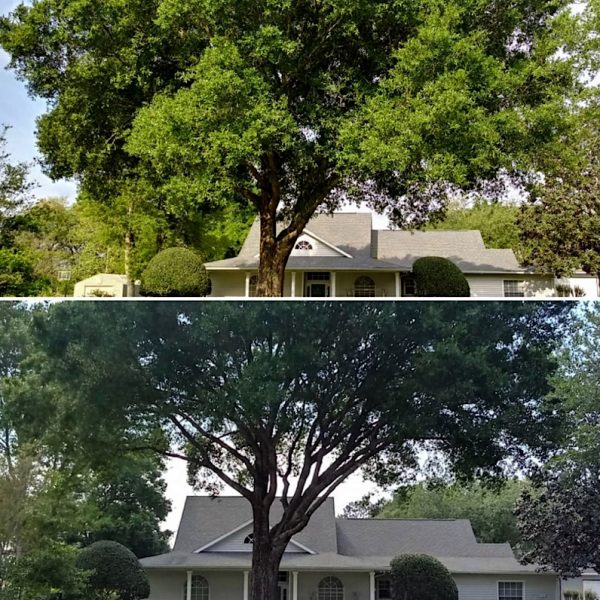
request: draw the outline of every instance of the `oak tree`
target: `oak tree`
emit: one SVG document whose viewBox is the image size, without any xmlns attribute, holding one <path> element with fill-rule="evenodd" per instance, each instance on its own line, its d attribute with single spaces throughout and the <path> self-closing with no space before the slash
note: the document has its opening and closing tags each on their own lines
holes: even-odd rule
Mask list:
<svg viewBox="0 0 600 600">
<path fill-rule="evenodd" d="M 49 101 L 49 111 L 38 121 L 38 140 L 47 170 L 53 177 L 76 176 L 96 198 L 118 194 L 125 180 L 149 179 L 172 211 L 188 212 L 226 206 L 252 207 L 260 221 L 260 260 L 257 295 L 282 295 L 285 265 L 299 235 L 316 210 L 334 210 L 346 200 L 365 201 L 376 210 L 389 212 L 393 223 L 417 225 L 442 209 L 449 191 L 497 188 L 504 181 L 521 182 L 559 157 L 562 137 L 574 126 L 570 115 L 582 86 L 580 75 L 588 67 L 586 46 L 580 42 L 591 14 L 573 15 L 569 11 L 570 0 L 520 0 L 508 4 L 490 0 L 361 0 L 289 1 L 195 0 L 184 4 L 175 0 L 121 2 L 117 0 L 40 0 L 31 6 L 23 4 L 0 22 L 0 42 L 11 57 L 11 66 L 26 80 L 32 93 Z"/>
<path fill-rule="evenodd" d="M 42 380 L 61 390 L 58 418 L 45 421 L 46 430 L 95 457 L 114 456 L 116 451 L 149 450 L 188 461 L 188 479 L 199 489 L 215 492 L 227 484 L 252 505 L 253 531 L 251 600 L 276 599 L 277 572 L 289 539 L 303 529 L 330 493 L 359 468 L 382 483 L 402 481 L 418 468 L 418 454 L 426 448 L 445 457 L 452 473 L 500 475 L 517 466 L 525 470 L 534 456 L 545 456 L 559 437 L 563 420 L 559 406 L 547 402 L 547 378 L 557 366 L 552 352 L 571 305 L 540 303 L 360 303 L 140 303 L 121 305 L 100 302 L 55 304 L 35 321 L 37 348 L 44 358 L 35 362 Z M 281 503 L 282 518 L 272 519 L 271 506 Z"/>
</svg>

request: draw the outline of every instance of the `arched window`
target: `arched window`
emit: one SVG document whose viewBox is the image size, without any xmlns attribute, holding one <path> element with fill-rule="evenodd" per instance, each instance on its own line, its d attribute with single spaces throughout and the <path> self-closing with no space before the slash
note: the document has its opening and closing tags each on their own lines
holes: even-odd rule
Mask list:
<svg viewBox="0 0 600 600">
<path fill-rule="evenodd" d="M 251 297 L 255 297 L 256 295 L 256 291 L 258 279 L 258 275 L 252 275 L 249 280 L 249 296 Z"/>
<path fill-rule="evenodd" d="M 314 249 L 312 245 L 309 241 L 305 240 L 299 240 L 295 246 L 295 250 L 309 251 Z"/>
<path fill-rule="evenodd" d="M 254 542 L 254 535 L 253 533 L 249 533 L 244 539 L 244 544 L 253 544 Z"/>
<path fill-rule="evenodd" d="M 374 281 L 371 277 L 365 276 L 360 276 L 355 280 L 354 289 L 354 293 L 355 297 L 375 297 L 375 285 Z"/>
<path fill-rule="evenodd" d="M 343 584 L 337 577 L 329 576 L 321 580 L 318 587 L 318 600 L 343 600 L 344 596 Z"/>
<path fill-rule="evenodd" d="M 199 575 L 192 575 L 191 586 L 191 600 L 209 600 L 209 585 L 207 581 L 203 576 Z M 183 596 L 183 600 L 187 600 L 187 580 L 184 584 Z"/>
</svg>

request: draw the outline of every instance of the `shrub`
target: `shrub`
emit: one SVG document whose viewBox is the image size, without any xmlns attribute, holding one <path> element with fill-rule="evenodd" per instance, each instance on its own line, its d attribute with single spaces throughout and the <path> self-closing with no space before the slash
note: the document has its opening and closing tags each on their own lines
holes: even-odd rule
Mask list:
<svg viewBox="0 0 600 600">
<path fill-rule="evenodd" d="M 142 294 L 146 296 L 206 296 L 209 290 L 209 281 L 202 263 L 202 258 L 194 252 L 185 248 L 169 248 L 158 253 L 148 264 L 142 275 Z"/>
<path fill-rule="evenodd" d="M 77 563 L 78 568 L 91 573 L 88 582 L 91 591 L 102 597 L 113 596 L 119 600 L 137 600 L 149 597 L 150 589 L 148 579 L 136 556 L 124 546 L 117 542 L 104 540 L 93 543 L 82 550 L 78 556 Z"/>
<path fill-rule="evenodd" d="M 413 273 L 416 281 L 417 295 L 431 297 L 470 297 L 470 292 L 469 285 L 464 275 L 457 266 L 449 260 L 441 257 L 424 257 L 416 260 L 413 265 Z"/>
<path fill-rule="evenodd" d="M 392 600 L 458 600 L 458 589 L 448 569 L 438 560 L 431 556 L 420 554 L 407 554 L 395 558 L 391 563 L 392 589 Z"/>
</svg>

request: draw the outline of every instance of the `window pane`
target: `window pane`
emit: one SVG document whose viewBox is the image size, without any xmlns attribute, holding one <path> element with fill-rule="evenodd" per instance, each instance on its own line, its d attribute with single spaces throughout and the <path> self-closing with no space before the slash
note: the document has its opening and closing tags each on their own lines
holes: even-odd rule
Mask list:
<svg viewBox="0 0 600 600">
<path fill-rule="evenodd" d="M 498 582 L 498 596 L 499 600 L 523 600 L 523 582 Z"/>
<path fill-rule="evenodd" d="M 325 577 L 319 584 L 318 593 L 318 600 L 343 600 L 343 586 L 341 582 L 337 577 Z"/>
<path fill-rule="evenodd" d="M 519 280 L 504 280 L 503 284 L 504 286 L 504 297 L 524 297 L 524 282 Z"/>
</svg>

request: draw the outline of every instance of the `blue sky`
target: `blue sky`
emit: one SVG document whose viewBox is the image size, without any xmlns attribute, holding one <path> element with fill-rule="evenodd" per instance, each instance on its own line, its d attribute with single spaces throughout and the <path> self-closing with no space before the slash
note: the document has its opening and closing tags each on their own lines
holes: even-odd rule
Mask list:
<svg viewBox="0 0 600 600">
<path fill-rule="evenodd" d="M 37 117 L 45 112 L 45 103 L 39 99 L 33 100 L 28 94 L 25 84 L 17 79 L 13 71 L 6 69 L 9 59 L 8 55 L 0 49 L 0 123 L 11 127 L 7 133 L 7 149 L 14 161 L 23 161 L 29 163 L 34 163 L 31 167 L 31 180 L 37 182 L 38 186 L 34 191 L 35 197 L 62 196 L 75 200 L 76 186 L 74 182 L 62 180 L 57 182 L 53 182 L 43 174 L 39 165 L 34 162 L 40 157 L 36 146 L 35 133 L 35 122 Z M 20 3 L 16 0 L 0 0 L 0 14 L 5 15 Z"/>
</svg>

